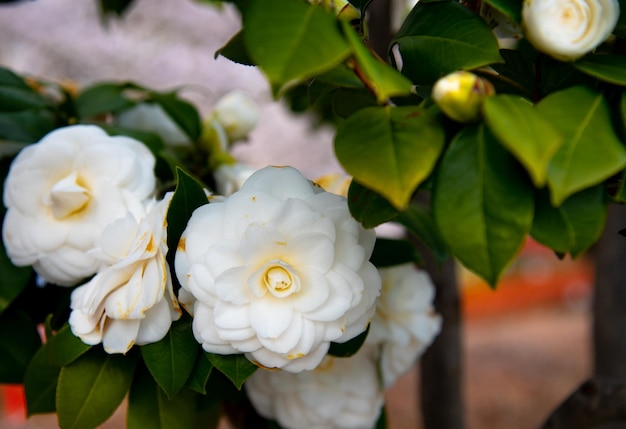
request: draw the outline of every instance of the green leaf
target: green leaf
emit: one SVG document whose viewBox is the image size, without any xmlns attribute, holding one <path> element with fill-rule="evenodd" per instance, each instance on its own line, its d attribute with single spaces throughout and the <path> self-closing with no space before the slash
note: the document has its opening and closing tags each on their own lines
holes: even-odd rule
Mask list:
<svg viewBox="0 0 626 429">
<path fill-rule="evenodd" d="M 522 20 L 521 15 L 523 0 L 488 0 L 485 2 L 500 12 L 506 17 L 514 22 L 514 23 L 521 24 Z"/>
<path fill-rule="evenodd" d="M 393 239 L 378 237 L 370 260 L 377 268 L 382 268 L 411 262 L 416 263 L 420 262 L 422 258 L 413 244 L 407 240 Z"/>
<path fill-rule="evenodd" d="M 573 64 L 577 69 L 600 80 L 614 84 L 626 86 L 626 57 L 622 55 L 588 55 Z"/>
<path fill-rule="evenodd" d="M 444 132 L 439 124 L 429 113 L 416 107 L 395 107 L 388 106 L 364 108 L 340 124 L 335 137 L 335 152 L 338 159 L 346 170 L 358 182 L 378 193 L 398 209 L 402 210 L 408 206 L 412 193 L 419 184 L 428 177 L 435 165 L 444 146 Z"/>
<path fill-rule="evenodd" d="M 376 423 L 376 425 L 374 429 L 387 429 L 388 425 L 387 420 L 387 414 L 386 407 L 383 405 L 380 416 L 379 417 Z"/>
<path fill-rule="evenodd" d="M 28 363 L 41 345 L 35 322 L 26 313 L 16 310 L 8 310 L 0 315 L 0 354 L 2 358 L 0 361 L 0 384 L 5 383 L 22 383 Z"/>
<path fill-rule="evenodd" d="M 175 92 L 162 94 L 152 92 L 150 95 L 152 100 L 161 106 L 168 115 L 192 141 L 196 141 L 200 136 L 202 129 L 201 121 L 197 110 L 193 105 L 179 98 Z"/>
<path fill-rule="evenodd" d="M 610 107 L 602 95 L 586 87 L 573 87 L 566 90 L 555 93 L 542 100 L 537 106 L 538 111 L 544 118 L 555 126 L 564 137 L 565 141 L 551 160 L 548 172 L 548 185 L 551 191 L 552 204 L 557 207 L 569 196 L 576 192 L 600 183 L 626 167 L 626 151 L 612 127 Z"/>
<path fill-rule="evenodd" d="M 25 391 L 28 415 L 52 412 L 56 411 L 55 394 L 61 367 L 69 364 L 89 350 L 91 346 L 85 344 L 77 337 L 72 334 L 69 325 L 65 325 L 53 336 L 48 338 L 46 343 L 37 351 L 28 365 L 24 378 Z"/>
<path fill-rule="evenodd" d="M 97 125 L 104 130 L 110 135 L 113 136 L 120 135 L 130 137 L 140 141 L 146 145 L 155 156 L 159 155 L 161 150 L 165 147 L 163 140 L 156 134 L 152 132 L 122 127 L 116 125 L 102 124 Z"/>
<path fill-rule="evenodd" d="M 153 377 L 169 398 L 173 398 L 185 384 L 194 367 L 200 346 L 195 339 L 191 329 L 192 319 L 185 314 L 181 319 L 173 323 L 165 337 L 158 342 L 142 346 L 141 353 L 145 363 Z"/>
<path fill-rule="evenodd" d="M 108 355 L 99 348 L 93 348 L 70 364 L 61 369 L 57 388 L 56 401 L 59 425 L 61 429 L 88 429 L 97 427 L 109 418 L 119 406 L 130 387 L 138 355 L 134 353 Z"/>
<path fill-rule="evenodd" d="M 17 112 L 12 112 L 0 113 L 0 139 L 18 142 L 34 143 L 40 140 L 44 135 L 53 130 L 56 126 L 56 120 L 50 111 L 46 109 L 30 109 Z"/>
<path fill-rule="evenodd" d="M 127 83 L 102 83 L 87 88 L 79 94 L 75 101 L 77 114 L 81 120 L 88 119 L 101 114 L 112 112 L 118 112 L 133 106 L 135 104 L 123 94 L 131 85 Z"/>
<path fill-rule="evenodd" d="M 486 122 L 492 132 L 506 149 L 514 155 L 526 169 L 537 187 L 542 187 L 546 183 L 548 172 L 548 166 L 551 159 L 563 142 L 563 138 L 557 129 L 547 120 L 542 117 L 530 102 L 520 97 L 509 95 L 501 95 L 487 98 L 483 105 L 483 109 Z"/>
<path fill-rule="evenodd" d="M 377 104 L 376 100 L 370 92 L 364 89 L 353 89 L 341 88 L 333 91 L 331 100 L 333 113 L 340 118 L 347 118 L 363 108 L 376 106 Z"/>
<path fill-rule="evenodd" d="M 196 208 L 208 203 L 208 199 L 201 184 L 183 170 L 177 167 L 177 186 L 167 213 L 168 233 L 167 239 L 169 251 L 168 254 L 174 254 L 180 239 L 189 219 Z"/>
<path fill-rule="evenodd" d="M 9 112 L 45 107 L 49 104 L 47 100 L 30 87 L 12 86 L 4 86 L 0 84 L 0 111 Z"/>
<path fill-rule="evenodd" d="M 434 186 L 433 203 L 434 218 L 443 239 L 452 253 L 464 265 L 487 281 L 490 285 L 495 286 L 504 270 L 517 253 L 531 227 L 533 212 L 533 191 L 520 172 L 514 159 L 498 144 L 483 125 L 474 127 L 466 127 L 456 137 L 443 157 Z"/>
<path fill-rule="evenodd" d="M 0 85 L 7 86 L 11 86 L 25 88 L 29 88 L 29 85 L 18 75 L 12 71 L 4 67 L 0 67 Z"/>
<path fill-rule="evenodd" d="M 369 324 L 367 329 L 360 334 L 353 338 L 343 343 L 339 343 L 331 342 L 328 352 L 329 355 L 337 357 L 346 358 L 354 355 L 361 347 L 364 343 L 366 339 L 369 332 Z"/>
<path fill-rule="evenodd" d="M 6 253 L 6 251 L 3 240 L 0 244 L 0 315 L 26 287 L 33 273 L 32 267 L 17 267 L 12 264 Z"/>
<path fill-rule="evenodd" d="M 375 192 L 365 187 L 352 179 L 348 192 L 348 203 L 351 215 L 357 220 L 362 223 L 365 228 L 372 228 L 395 218 L 399 212 L 384 198 Z"/>
<path fill-rule="evenodd" d="M 254 62 L 260 66 L 267 76 L 273 88 L 279 89 L 292 82 L 309 78 L 335 67 L 349 55 L 349 47 L 340 33 L 335 16 L 322 8 L 299 1 L 271 0 L 252 0 L 244 12 L 243 20 L 245 31 L 244 35 L 247 48 Z"/>
<path fill-rule="evenodd" d="M 607 213 L 607 204 L 604 186 L 598 185 L 575 194 L 566 199 L 559 207 L 555 208 L 550 203 L 548 193 L 544 191 L 538 194 L 536 202 L 535 216 L 531 232 L 531 236 L 539 242 L 559 253 L 570 253 L 574 258 L 586 251 L 590 246 L 598 240 L 603 230 Z"/>
<path fill-rule="evenodd" d="M 129 396 L 127 418 L 127 429 L 189 429 L 194 427 L 196 416 L 196 394 L 185 389 L 181 390 L 175 397 L 169 398 L 163 390 L 157 385 L 148 372 L 142 368 L 138 368 L 134 377 Z"/>
<path fill-rule="evenodd" d="M 133 0 L 98 0 L 99 5 L 101 13 L 105 18 L 109 15 L 116 15 L 120 17 L 124 15 L 132 4 L 133 4 Z"/>
<path fill-rule="evenodd" d="M 211 354 L 207 353 L 208 359 L 214 367 L 228 378 L 239 391 L 243 384 L 258 368 L 258 367 L 249 361 L 243 354 L 223 355 Z"/>
<path fill-rule="evenodd" d="M 435 258 L 438 263 L 443 263 L 448 256 L 448 251 L 444 242 L 438 230 L 431 212 L 428 207 L 418 203 L 412 203 L 405 211 L 401 212 L 396 220 L 408 230 L 412 235 L 423 243 L 427 247 L 431 250 Z"/>
<path fill-rule="evenodd" d="M 626 37 L 626 13 L 620 13 L 620 15 L 616 26 L 612 33 L 620 37 Z M 619 0 L 620 11 L 626 11 L 626 0 Z"/>
<path fill-rule="evenodd" d="M 221 55 L 234 62 L 249 66 L 254 66 L 254 61 L 250 57 L 250 55 L 245 44 L 245 38 L 242 31 L 237 32 L 223 47 L 216 51 L 215 58 Z"/>
<path fill-rule="evenodd" d="M 193 391 L 203 394 L 207 394 L 206 387 L 207 381 L 211 375 L 213 367 L 208 358 L 206 353 L 200 352 L 198 355 L 194 368 L 187 381 L 185 387 Z"/>
<path fill-rule="evenodd" d="M 420 2 L 412 10 L 394 39 L 398 46 L 402 61 L 401 72 L 417 84 L 431 84 L 444 75 L 460 69 L 468 70 L 503 61 L 499 51 L 498 41 L 485 21 L 478 15 L 459 3 L 451 1 Z"/>
<path fill-rule="evenodd" d="M 359 74 L 367 86 L 376 96 L 377 101 L 381 104 L 385 102 L 391 97 L 411 94 L 413 85 L 411 81 L 389 65 L 373 55 L 356 33 L 349 22 L 345 20 L 341 20 L 342 27 L 353 52 Z"/>
</svg>

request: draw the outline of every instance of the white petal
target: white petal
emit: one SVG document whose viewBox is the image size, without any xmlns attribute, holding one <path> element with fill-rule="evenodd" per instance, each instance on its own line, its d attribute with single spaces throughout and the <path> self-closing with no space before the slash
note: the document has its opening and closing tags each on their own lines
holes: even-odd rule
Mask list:
<svg viewBox="0 0 626 429">
<path fill-rule="evenodd" d="M 276 299 L 267 296 L 266 298 L 254 301 L 250 305 L 249 315 L 250 325 L 256 332 L 259 337 L 272 338 L 276 338 L 285 332 L 291 322 L 293 315 L 293 310 L 288 302 L 284 302 L 284 300 Z"/>
<path fill-rule="evenodd" d="M 104 331 L 102 343 L 106 352 L 110 354 L 117 353 L 126 353 L 135 343 L 140 324 L 140 320 L 121 320 L 107 319 Z"/>
</svg>

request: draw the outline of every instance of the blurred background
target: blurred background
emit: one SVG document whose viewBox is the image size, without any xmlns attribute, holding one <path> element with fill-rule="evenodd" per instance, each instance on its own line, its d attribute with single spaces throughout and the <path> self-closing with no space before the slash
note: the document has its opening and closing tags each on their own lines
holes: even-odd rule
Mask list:
<svg viewBox="0 0 626 429">
<path fill-rule="evenodd" d="M 257 69 L 236 64 L 213 54 L 238 30 L 240 23 L 237 11 L 230 7 L 215 8 L 189 0 L 172 0 L 156 2 L 137 0 L 122 20 L 102 21 L 95 1 L 63 0 L 33 0 L 0 5 L 0 65 L 22 74 L 81 86 L 104 81 L 132 81 L 157 90 L 182 88 L 182 94 L 207 115 L 218 98 L 234 89 L 243 89 L 261 105 L 261 120 L 247 143 L 239 144 L 234 151 L 238 159 L 255 167 L 269 165 L 293 165 L 310 178 L 341 171 L 332 152 L 332 128 L 315 126 L 313 117 L 292 114 L 284 104 L 272 100 L 266 81 Z M 462 314 L 462 375 L 465 416 L 468 429 L 537 428 L 564 398 L 591 374 L 591 286 L 593 282 L 593 264 L 585 256 L 576 261 L 560 260 L 551 252 L 529 240 L 496 292 L 460 267 L 457 272 L 460 285 Z M 417 369 L 403 377 L 387 394 L 390 429 L 420 428 L 418 373 Z M 21 390 L 16 386 L 0 386 L 0 428 L 56 428 L 55 416 L 36 416 L 26 421 Z M 119 412 L 104 428 L 123 427 L 123 413 Z"/>
</svg>

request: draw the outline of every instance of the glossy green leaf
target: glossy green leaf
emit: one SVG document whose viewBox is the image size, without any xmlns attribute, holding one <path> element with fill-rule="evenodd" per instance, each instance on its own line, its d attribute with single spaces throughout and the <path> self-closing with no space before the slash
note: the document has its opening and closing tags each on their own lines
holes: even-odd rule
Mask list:
<svg viewBox="0 0 626 429">
<path fill-rule="evenodd" d="M 572 88 L 552 94 L 541 101 L 537 106 L 538 111 L 544 118 L 555 126 L 564 137 L 565 141 L 550 162 L 548 174 L 548 185 L 550 189 L 552 205 L 558 206 L 569 196 L 581 190 L 597 184 L 617 173 L 626 166 L 626 150 L 618 138 L 613 128 L 610 109 L 602 94 L 585 87 L 572 87 Z"/>
<path fill-rule="evenodd" d="M 177 186 L 167 213 L 168 233 L 167 242 L 170 250 L 168 254 L 173 254 L 177 248 L 181 236 L 194 210 L 200 206 L 208 203 L 208 199 L 201 184 L 196 181 L 193 177 L 180 168 L 177 168 Z"/>
<path fill-rule="evenodd" d="M 600 80 L 619 85 L 626 86 L 626 56 L 620 55 L 589 55 L 578 61 L 572 64 L 579 70 Z"/>
<path fill-rule="evenodd" d="M 485 2 L 503 14 L 504 16 L 508 18 L 515 23 L 519 24 L 522 22 L 521 13 L 523 1 L 521 0 L 488 0 Z"/>
<path fill-rule="evenodd" d="M 202 129 L 201 121 L 198 112 L 194 106 L 188 102 L 178 97 L 175 92 L 161 94 L 152 92 L 150 95 L 152 100 L 161 106 L 168 115 L 192 141 L 196 141 L 200 136 Z"/>
<path fill-rule="evenodd" d="M 412 203 L 406 210 L 400 213 L 396 220 L 407 229 L 407 231 L 420 241 L 431 250 L 438 263 L 443 263 L 448 256 L 448 251 L 444 242 L 438 230 L 430 209 L 422 204 L 416 203 Z"/>
<path fill-rule="evenodd" d="M 431 84 L 444 75 L 460 69 L 468 70 L 502 61 L 497 40 L 491 30 L 482 18 L 461 4 L 453 1 L 439 1 L 430 3 L 420 2 L 412 10 L 394 39 L 398 46 L 402 61 L 401 72 L 416 84 Z M 395 61 L 398 67 L 397 57 Z"/>
<path fill-rule="evenodd" d="M 258 368 L 258 367 L 249 361 L 243 354 L 223 355 L 211 354 L 207 353 L 207 357 L 213 366 L 230 380 L 237 389 L 240 390 L 243 384 Z"/>
<path fill-rule="evenodd" d="M 27 109 L 44 107 L 50 104 L 41 95 L 29 87 L 13 86 L 5 86 L 0 84 L 0 111 L 7 112 L 25 110 Z"/>
<path fill-rule="evenodd" d="M 376 240 L 375 246 L 370 261 L 378 268 L 382 268 L 405 263 L 417 263 L 421 261 L 421 257 L 414 245 L 407 240 L 393 239 L 378 237 Z"/>
<path fill-rule="evenodd" d="M 202 394 L 206 394 L 206 385 L 212 371 L 213 367 L 208 358 L 206 353 L 200 352 L 197 357 L 195 365 L 186 383 L 185 387 L 191 390 Z"/>
<path fill-rule="evenodd" d="M 388 106 L 364 108 L 340 124 L 335 139 L 335 152 L 338 159 L 346 170 L 355 180 L 378 193 L 398 209 L 403 209 L 408 206 L 412 193 L 419 184 L 429 176 L 435 165 L 444 146 L 444 132 L 440 125 L 429 113 L 416 107 L 395 107 Z"/>
<path fill-rule="evenodd" d="M 222 47 L 215 52 L 215 59 L 220 55 L 225 57 L 234 62 L 241 64 L 250 66 L 254 65 L 254 61 L 252 60 L 245 44 L 245 39 L 242 31 L 239 31 Z"/>
<path fill-rule="evenodd" d="M 95 428 L 104 422 L 115 412 L 127 393 L 130 387 L 138 355 L 130 352 L 125 355 L 115 354 L 109 355 L 99 348 L 93 348 L 70 364 L 62 368 L 59 377 L 56 396 L 56 402 L 59 425 L 61 429 L 88 429 Z"/>
<path fill-rule="evenodd" d="M 4 242 L 0 240 L 0 315 L 26 287 L 33 273 L 32 267 L 17 267 L 12 264 L 6 253 Z"/>
<path fill-rule="evenodd" d="M 377 105 L 376 99 L 374 97 L 370 92 L 364 89 L 352 89 L 340 88 L 333 92 L 331 101 L 333 113 L 340 118 L 348 118 L 358 111 L 367 107 L 372 107 Z"/>
<path fill-rule="evenodd" d="M 361 39 L 356 33 L 349 22 L 345 20 L 341 20 L 342 26 L 347 39 L 351 46 L 358 70 L 359 74 L 368 88 L 376 95 L 376 98 L 379 103 L 384 103 L 391 97 L 411 94 L 413 83 L 388 64 L 373 55 Z"/>
<path fill-rule="evenodd" d="M 29 88 L 28 84 L 18 75 L 12 71 L 4 67 L 0 67 L 0 85 L 7 86 L 19 87 L 24 88 Z"/>
<path fill-rule="evenodd" d="M 434 186 L 433 203 L 434 218 L 443 239 L 454 256 L 469 269 L 487 281 L 490 285 L 495 286 L 507 265 L 511 262 L 523 243 L 532 223 L 534 195 L 530 186 L 524 179 L 514 158 L 500 146 L 484 126 L 465 127 L 456 137 L 443 157 Z"/>
<path fill-rule="evenodd" d="M 3 357 L 0 360 L 0 384 L 7 383 L 22 383 L 25 371 L 28 363 L 41 345 L 41 343 L 35 322 L 27 314 L 17 310 L 8 310 L 0 315 L 0 355 Z"/>
<path fill-rule="evenodd" d="M 175 397 L 171 398 L 156 384 L 150 373 L 143 368 L 139 368 L 136 373 L 130 390 L 127 415 L 127 429 L 193 429 L 196 421 L 196 394 L 186 389 L 181 390 Z"/>
<path fill-rule="evenodd" d="M 0 113 L 0 139 L 18 142 L 34 143 L 40 140 L 44 135 L 53 130 L 56 126 L 56 121 L 52 113 L 46 109 L 30 109 L 17 112 L 10 112 Z"/>
<path fill-rule="evenodd" d="M 80 119 L 87 119 L 104 113 L 113 112 L 117 112 L 131 107 L 134 103 L 127 98 L 124 93 L 130 86 L 126 83 L 102 83 L 87 88 L 79 94 L 75 101 L 77 113 Z"/>
<path fill-rule="evenodd" d="M 566 199 L 559 207 L 553 207 L 546 192 L 541 192 L 537 197 L 535 213 L 531 234 L 534 239 L 557 252 L 565 254 L 569 253 L 575 258 L 586 250 L 599 239 L 604 227 L 607 213 L 607 206 L 605 190 L 601 184 L 575 194 Z"/>
<path fill-rule="evenodd" d="M 348 203 L 351 215 L 357 220 L 362 223 L 365 228 L 372 228 L 395 218 L 399 212 L 388 201 L 378 194 L 353 180 L 348 190 Z"/>
<path fill-rule="evenodd" d="M 547 120 L 542 117 L 530 102 L 520 97 L 509 95 L 501 95 L 487 98 L 483 104 L 483 108 L 485 120 L 491 131 L 505 148 L 516 157 L 526 169 L 537 187 L 542 187 L 546 183 L 548 172 L 548 166 L 550 161 L 563 142 L 563 138 L 559 131 Z"/>
<path fill-rule="evenodd" d="M 153 377 L 169 398 L 173 398 L 185 384 L 195 365 L 200 346 L 194 337 L 191 327 L 192 322 L 190 317 L 185 314 L 181 319 L 173 323 L 165 337 L 160 341 L 142 346 L 141 353 L 145 363 Z"/>
<path fill-rule="evenodd" d="M 369 332 L 369 324 L 367 329 L 360 334 L 353 338 L 343 343 L 339 343 L 331 342 L 328 352 L 329 355 L 337 357 L 346 358 L 354 355 L 361 347 L 365 342 L 366 339 Z"/>
<path fill-rule="evenodd" d="M 244 14 L 245 42 L 252 59 L 260 66 L 267 76 L 273 88 L 279 89 L 292 82 L 309 78 L 333 68 L 345 59 L 349 53 L 349 47 L 340 33 L 335 16 L 323 8 L 315 6 L 299 1 L 271 0 L 251 0 Z"/>
</svg>

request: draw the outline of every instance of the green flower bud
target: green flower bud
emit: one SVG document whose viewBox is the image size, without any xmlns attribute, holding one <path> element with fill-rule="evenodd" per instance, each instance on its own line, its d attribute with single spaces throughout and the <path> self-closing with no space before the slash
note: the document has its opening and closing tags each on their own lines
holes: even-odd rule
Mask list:
<svg viewBox="0 0 626 429">
<path fill-rule="evenodd" d="M 474 122 L 479 120 L 481 116 L 481 106 L 484 99 L 496 93 L 492 84 L 487 80 L 467 71 L 459 71 L 450 74 L 438 80 L 433 87 L 432 92 L 432 99 L 437 105 L 447 116 L 456 121 L 464 123 Z"/>
</svg>

